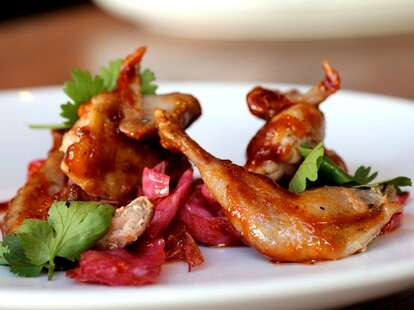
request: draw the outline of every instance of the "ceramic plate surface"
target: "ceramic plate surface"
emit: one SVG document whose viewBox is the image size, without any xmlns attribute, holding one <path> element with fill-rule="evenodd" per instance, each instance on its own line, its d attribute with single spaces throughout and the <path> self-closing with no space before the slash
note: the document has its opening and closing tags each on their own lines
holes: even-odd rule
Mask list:
<svg viewBox="0 0 414 310">
<path fill-rule="evenodd" d="M 115 288 L 76 284 L 60 273 L 51 282 L 44 276 L 32 279 L 14 277 L 5 267 L 0 267 L 0 308 L 15 309 L 191 309 L 239 309 L 294 308 L 319 309 L 324 307 L 339 306 L 390 293 L 414 285 L 414 206 L 411 199 L 401 229 L 375 241 L 366 252 L 342 260 L 311 265 L 291 264 L 272 264 L 248 248 L 213 249 L 202 248 L 206 263 L 189 274 L 185 265 L 180 263 L 165 265 L 159 284 L 136 288 Z M 412 162 L 414 151 L 414 101 L 353 92 L 340 91 L 321 105 L 327 120 L 327 134 L 326 145 L 341 154 L 352 171 L 360 164 L 371 165 L 380 172 L 380 178 L 402 175 L 414 178 L 414 166 Z M 45 157 L 51 142 L 49 132 L 27 128 L 28 123 L 46 123 L 58 121 L 59 104 L 66 100 L 60 87 L 4 91 L 0 92 L 0 200 L 7 200 L 25 180 L 27 162 L 33 159 Z M 208 151 L 222 158 L 228 158 L 238 163 L 244 163 L 245 147 L 262 122 L 249 114 L 245 102 L 245 94 L 255 84 L 225 84 L 181 82 L 161 84 L 160 92 L 179 91 L 192 93 L 201 100 L 204 115 L 188 131 Z M 272 86 L 285 88 L 286 84 Z"/>
</svg>

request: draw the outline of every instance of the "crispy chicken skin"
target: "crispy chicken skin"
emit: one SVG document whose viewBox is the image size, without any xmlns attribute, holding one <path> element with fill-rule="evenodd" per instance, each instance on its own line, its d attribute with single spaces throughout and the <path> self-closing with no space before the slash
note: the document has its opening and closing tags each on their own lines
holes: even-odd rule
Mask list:
<svg viewBox="0 0 414 310">
<path fill-rule="evenodd" d="M 325 123 L 323 114 L 319 109 L 319 104 L 341 87 L 338 73 L 325 61 L 323 67 L 325 76 L 323 80 L 303 95 L 294 90 L 284 93 L 257 87 L 248 93 L 247 98 L 248 107 L 252 114 L 267 121 L 264 125 L 251 140 L 247 148 L 247 157 L 246 166 L 249 171 L 266 175 L 276 182 L 285 176 L 289 177 L 294 173 L 301 158 L 298 149 L 299 145 L 306 143 L 313 146 L 323 140 L 325 133 Z"/>
<path fill-rule="evenodd" d="M 158 107 L 167 109 L 170 115 L 185 128 L 200 115 L 201 109 L 197 100 L 193 96 L 176 93 L 146 97 L 141 94 L 140 85 L 139 64 L 145 52 L 145 48 L 140 48 L 133 54 L 127 57 L 122 65 L 117 88 L 114 92 L 100 94 L 94 97 L 87 103 L 83 104 L 79 110 L 79 119 L 71 129 L 65 134 L 60 150 L 65 154 L 61 166 L 62 171 L 68 176 L 71 181 L 78 185 L 89 195 L 106 199 L 120 201 L 125 201 L 133 198 L 141 181 L 142 170 L 146 167 L 151 167 L 163 160 L 182 162 L 180 156 L 173 156 L 159 145 L 156 128 L 152 118 L 153 110 Z M 154 134 L 155 138 L 150 139 Z"/>
<path fill-rule="evenodd" d="M 2 222 L 1 226 L 3 234 L 9 234 L 16 230 L 23 222 L 27 218 L 47 219 L 48 210 L 54 199 L 54 195 L 58 194 L 64 187 L 67 179 L 60 169 L 60 164 L 64 154 L 58 150 L 61 142 L 62 133 L 54 130 L 52 133 L 54 143 L 52 148 L 49 152 L 47 160 L 42 165 L 27 181 L 25 185 L 19 190 L 14 198 L 10 201 L 8 210 Z"/>
<path fill-rule="evenodd" d="M 209 191 L 220 204 L 230 222 L 248 244 L 273 261 L 286 262 L 307 262 L 323 260 L 338 259 L 362 250 L 380 233 L 381 229 L 391 218 L 393 214 L 401 211 L 399 204 L 392 202 L 383 194 L 374 190 L 361 190 L 338 187 L 323 187 L 307 191 L 301 194 L 293 194 L 275 184 L 267 177 L 250 172 L 245 168 L 216 158 L 204 150 L 184 132 L 178 124 L 172 120 L 162 111 L 155 111 L 162 145 L 168 149 L 181 152 L 196 165 Z"/>
</svg>

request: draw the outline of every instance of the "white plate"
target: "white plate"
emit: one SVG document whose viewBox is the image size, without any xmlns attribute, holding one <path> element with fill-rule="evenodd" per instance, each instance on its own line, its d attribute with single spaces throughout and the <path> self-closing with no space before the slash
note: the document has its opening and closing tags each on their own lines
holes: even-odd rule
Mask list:
<svg viewBox="0 0 414 310">
<path fill-rule="evenodd" d="M 164 266 L 159 284 L 136 288 L 111 288 L 100 286 L 75 284 L 61 273 L 52 281 L 48 282 L 46 277 L 31 279 L 15 277 L 4 268 L 0 269 L 0 308 L 17 309 L 183 309 L 197 308 L 214 309 L 290 308 L 318 308 L 342 305 L 394 292 L 414 284 L 414 225 L 413 202 L 407 206 L 407 214 L 401 229 L 374 242 L 367 252 L 338 261 L 320 263 L 313 265 L 289 264 L 271 264 L 249 248 L 219 249 L 202 249 L 207 263 L 188 274 L 185 265 L 180 263 Z M 402 175 L 414 177 L 414 166 L 411 161 L 414 151 L 414 103 L 406 100 L 352 92 L 340 91 L 322 105 L 327 117 L 327 145 L 335 149 L 345 158 L 351 169 L 360 164 L 368 164 L 379 170 L 381 178 Z M 27 124 L 57 121 L 59 105 L 65 98 L 60 88 L 38 88 L 40 89 L 4 91 L 0 93 L 0 146 L 0 200 L 11 196 L 24 181 L 27 163 L 34 158 L 44 157 L 50 145 L 48 132 L 28 129 Z M 193 93 L 200 99 L 203 105 L 203 116 L 190 130 L 190 134 L 204 147 L 216 155 L 243 163 L 246 144 L 262 123 L 248 113 L 245 102 L 245 94 L 254 84 L 219 84 L 182 82 L 162 84 L 161 92 L 176 90 Z"/>
<path fill-rule="evenodd" d="M 149 1 L 113 0 L 94 0 L 96 4 L 110 12 L 125 18 L 137 24 L 140 28 L 144 26 L 159 33 L 175 36 L 189 37 L 197 39 L 255 40 L 294 39 L 303 39 L 353 37 L 405 33 L 414 31 L 414 24 L 412 20 L 414 12 L 414 2 L 410 0 L 356 0 L 338 1 L 316 0 L 253 0 L 213 0 L 205 1 L 183 0 L 153 0 Z"/>
</svg>

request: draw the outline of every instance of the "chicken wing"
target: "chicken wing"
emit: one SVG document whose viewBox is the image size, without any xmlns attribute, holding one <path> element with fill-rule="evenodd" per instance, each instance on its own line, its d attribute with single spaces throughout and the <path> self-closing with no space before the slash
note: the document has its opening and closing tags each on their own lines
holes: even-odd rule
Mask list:
<svg viewBox="0 0 414 310">
<path fill-rule="evenodd" d="M 338 259 L 362 250 L 380 233 L 381 229 L 391 218 L 396 213 L 400 212 L 401 208 L 399 204 L 391 201 L 387 196 L 375 190 L 362 190 L 339 187 L 323 187 L 307 191 L 301 194 L 293 194 L 280 187 L 265 176 L 249 172 L 246 168 L 216 158 L 204 150 L 183 131 L 177 123 L 168 118 L 167 114 L 159 110 L 155 113 L 162 145 L 171 150 L 182 152 L 198 169 L 209 191 L 220 204 L 230 222 L 241 235 L 245 242 L 273 261 L 286 262 L 308 262 L 322 260 Z"/>
<path fill-rule="evenodd" d="M 319 104 L 340 87 L 340 79 L 338 73 L 325 61 L 323 67 L 326 77 L 319 83 L 303 95 L 294 90 L 284 93 L 257 87 L 248 93 L 247 98 L 248 107 L 254 115 L 266 120 L 266 123 L 251 140 L 247 148 L 247 157 L 246 166 L 249 171 L 266 175 L 275 181 L 292 175 L 301 159 L 298 149 L 300 145 L 305 143 L 313 146 L 324 139 L 324 115 L 319 109 Z"/>
</svg>

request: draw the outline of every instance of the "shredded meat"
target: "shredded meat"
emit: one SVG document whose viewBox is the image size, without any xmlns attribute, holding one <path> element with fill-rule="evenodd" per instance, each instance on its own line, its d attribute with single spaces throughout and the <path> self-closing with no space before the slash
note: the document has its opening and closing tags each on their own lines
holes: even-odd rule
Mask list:
<svg viewBox="0 0 414 310">
<path fill-rule="evenodd" d="M 107 233 L 97 242 L 97 246 L 102 249 L 112 250 L 118 248 L 123 248 L 137 240 L 144 232 L 150 223 L 153 215 L 153 204 L 144 195 L 135 199 L 126 206 L 116 209 L 111 226 Z"/>
</svg>

